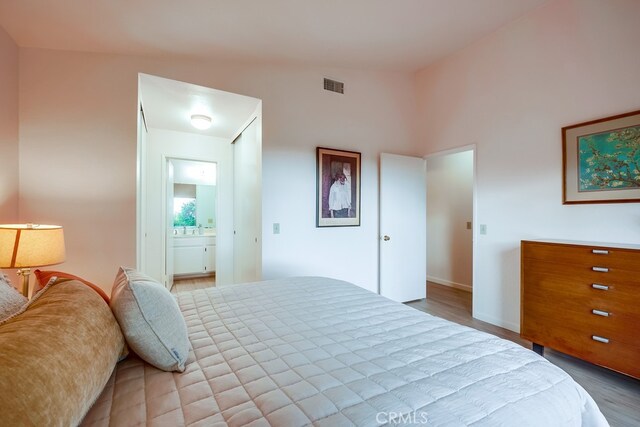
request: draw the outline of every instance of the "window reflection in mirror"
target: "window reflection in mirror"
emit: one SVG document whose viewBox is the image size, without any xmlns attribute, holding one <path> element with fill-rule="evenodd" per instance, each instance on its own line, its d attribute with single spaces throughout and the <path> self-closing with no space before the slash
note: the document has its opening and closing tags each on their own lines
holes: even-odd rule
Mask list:
<svg viewBox="0 0 640 427">
<path fill-rule="evenodd" d="M 196 198 L 190 198 L 174 197 L 174 221 L 173 223 L 174 227 L 178 227 L 187 226 L 189 227 L 196 226 Z"/>
<path fill-rule="evenodd" d="M 171 159 L 174 168 L 173 183 L 173 218 L 174 234 L 215 234 L 216 227 L 217 195 L 217 163 L 178 159 Z"/>
<path fill-rule="evenodd" d="M 176 183 L 174 186 L 174 206 L 173 210 L 174 214 L 174 227 L 192 227 L 196 226 L 196 211 L 197 207 L 196 190 L 196 185 L 190 184 L 184 184 Z"/>
<path fill-rule="evenodd" d="M 216 185 L 211 185 L 177 184 L 174 184 L 173 223 L 174 227 L 201 227 L 207 229 L 214 229 L 216 226 Z"/>
</svg>

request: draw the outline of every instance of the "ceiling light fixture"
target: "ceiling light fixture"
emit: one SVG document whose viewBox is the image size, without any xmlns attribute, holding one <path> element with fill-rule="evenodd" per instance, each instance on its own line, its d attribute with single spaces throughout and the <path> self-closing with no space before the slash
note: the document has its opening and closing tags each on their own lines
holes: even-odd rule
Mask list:
<svg viewBox="0 0 640 427">
<path fill-rule="evenodd" d="M 191 125 L 200 130 L 204 130 L 209 128 L 211 126 L 212 122 L 212 118 L 208 116 L 200 114 L 193 114 L 195 115 L 191 115 Z"/>
</svg>

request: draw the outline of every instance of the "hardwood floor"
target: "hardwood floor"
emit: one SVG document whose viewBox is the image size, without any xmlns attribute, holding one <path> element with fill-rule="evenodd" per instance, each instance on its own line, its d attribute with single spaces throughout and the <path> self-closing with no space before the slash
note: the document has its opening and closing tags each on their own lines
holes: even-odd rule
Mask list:
<svg viewBox="0 0 640 427">
<path fill-rule="evenodd" d="M 177 295 L 181 293 L 190 291 L 198 289 L 202 289 L 215 286 L 215 276 L 209 276 L 205 277 L 188 278 L 180 279 L 175 279 L 174 284 L 170 292 Z"/>
<path fill-rule="evenodd" d="M 545 358 L 565 371 L 591 395 L 598 405 L 612 427 L 640 426 L 640 381 L 629 377 L 552 350 L 545 347 Z M 531 349 L 531 343 L 520 338 L 519 334 L 472 318 L 471 313 L 471 293 L 441 285 L 429 282 L 427 286 L 428 299 L 407 303 L 407 305 L 430 314 L 510 340 Z"/>
</svg>

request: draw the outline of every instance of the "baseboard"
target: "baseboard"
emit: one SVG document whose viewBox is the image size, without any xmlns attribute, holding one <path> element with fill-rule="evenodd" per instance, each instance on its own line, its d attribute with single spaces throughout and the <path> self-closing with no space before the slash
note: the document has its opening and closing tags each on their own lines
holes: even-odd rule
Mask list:
<svg viewBox="0 0 640 427">
<path fill-rule="evenodd" d="M 454 282 L 439 278 L 427 275 L 427 281 L 454 288 L 462 290 L 469 292 L 472 292 L 472 286 L 470 285 Z"/>
<path fill-rule="evenodd" d="M 197 273 L 175 274 L 174 276 L 174 280 L 190 279 L 207 278 L 212 277 L 210 278 L 215 278 L 216 275 L 215 270 L 214 272 L 208 273 Z"/>
<path fill-rule="evenodd" d="M 512 322 L 502 320 L 495 317 L 491 316 L 481 313 L 474 312 L 472 316 L 476 319 L 513 331 L 513 332 L 520 333 L 520 325 Z"/>
</svg>

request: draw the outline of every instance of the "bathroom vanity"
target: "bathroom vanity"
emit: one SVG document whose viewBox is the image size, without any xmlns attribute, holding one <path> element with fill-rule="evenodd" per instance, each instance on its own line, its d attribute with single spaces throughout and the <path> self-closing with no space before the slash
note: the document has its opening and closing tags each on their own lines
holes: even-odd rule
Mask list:
<svg viewBox="0 0 640 427">
<path fill-rule="evenodd" d="M 174 249 L 174 275 L 190 275 L 211 274 L 215 272 L 216 235 L 190 235 L 178 234 L 173 237 Z"/>
</svg>

